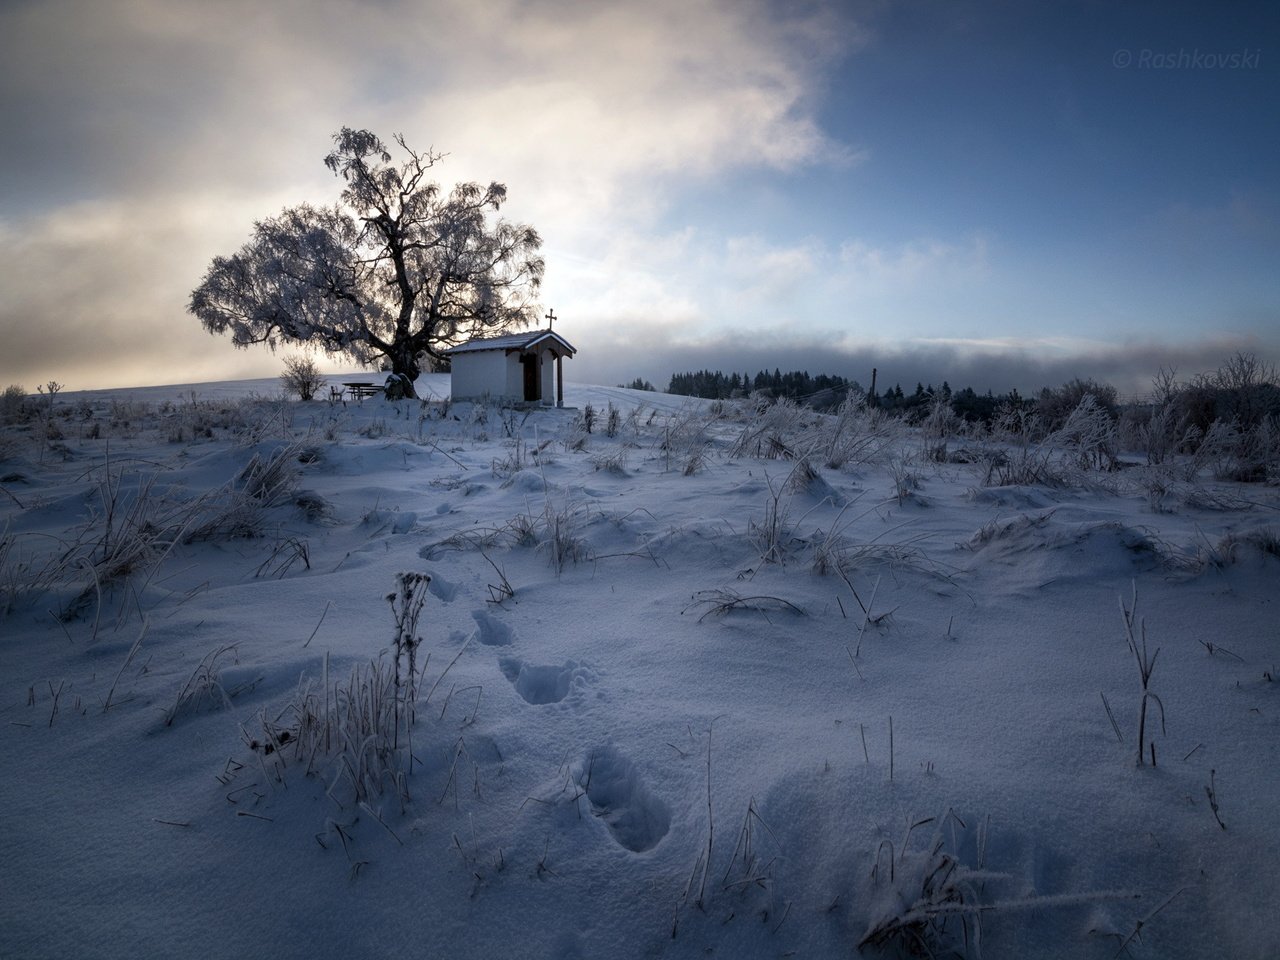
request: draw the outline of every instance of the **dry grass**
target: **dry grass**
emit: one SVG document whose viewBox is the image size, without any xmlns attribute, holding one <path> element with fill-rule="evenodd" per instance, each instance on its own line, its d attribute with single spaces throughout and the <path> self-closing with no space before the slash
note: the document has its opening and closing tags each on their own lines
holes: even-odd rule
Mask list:
<svg viewBox="0 0 1280 960">
<path fill-rule="evenodd" d="M 984 869 L 986 838 L 985 824 L 977 839 L 976 863 L 972 868 L 963 863 L 955 846 L 954 829 L 967 830 L 966 824 L 949 809 L 941 816 L 909 821 L 905 835 L 896 848 L 891 840 L 883 840 L 876 849 L 871 870 L 872 914 L 866 930 L 856 946 L 860 952 L 864 947 L 894 948 L 913 955 L 940 956 L 951 952 L 963 956 L 980 951 L 983 913 L 994 906 L 981 901 L 978 887 L 987 876 Z M 912 846 L 913 835 L 920 827 L 935 826 L 923 848 Z M 947 826 L 953 828 L 952 849 L 948 849 Z"/>
<path fill-rule="evenodd" d="M 1138 602 L 1137 589 L 1135 581 L 1130 605 L 1126 607 L 1121 597 L 1120 606 L 1128 646 L 1135 659 L 1140 675 L 1141 691 L 1137 738 L 1137 765 L 1142 766 L 1147 762 L 1143 746 L 1147 744 L 1146 729 L 1148 702 L 1154 702 L 1160 709 L 1161 733 L 1165 732 L 1165 712 L 1162 700 L 1150 688 L 1149 683 L 1161 648 L 1156 648 L 1153 654 L 1149 652 L 1144 618 L 1140 619 L 1137 614 Z M 1150 762 L 1153 767 L 1157 765 L 1157 756 L 1154 742 L 1150 742 Z"/>
<path fill-rule="evenodd" d="M 236 644 L 231 644 L 215 648 L 204 657 L 178 691 L 173 704 L 164 711 L 164 726 L 172 726 L 177 718 L 213 706 L 230 706 L 230 696 L 220 682 L 219 661 L 226 656 L 235 654 Z"/>
<path fill-rule="evenodd" d="M 735 610 L 747 610 L 761 613 L 767 621 L 772 622 L 768 615 L 770 611 L 784 611 L 805 617 L 805 611 L 795 604 L 782 598 L 764 595 L 744 596 L 727 587 L 701 591 L 693 595 L 693 602 L 682 611 L 682 615 L 695 608 L 705 608 L 697 622 L 701 622 L 710 616 L 722 617 Z"/>
</svg>

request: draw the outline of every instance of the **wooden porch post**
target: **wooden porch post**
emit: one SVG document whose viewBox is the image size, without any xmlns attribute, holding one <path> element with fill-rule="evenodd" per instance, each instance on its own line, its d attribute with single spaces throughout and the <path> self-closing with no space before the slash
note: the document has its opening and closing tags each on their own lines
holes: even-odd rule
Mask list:
<svg viewBox="0 0 1280 960">
<path fill-rule="evenodd" d="M 557 355 L 556 360 L 557 382 L 557 407 L 564 407 L 563 394 L 563 381 L 562 356 Z"/>
</svg>

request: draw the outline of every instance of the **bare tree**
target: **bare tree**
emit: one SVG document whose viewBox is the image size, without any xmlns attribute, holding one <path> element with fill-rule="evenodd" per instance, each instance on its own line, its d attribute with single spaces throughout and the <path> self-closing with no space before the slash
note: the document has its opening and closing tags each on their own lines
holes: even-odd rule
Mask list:
<svg viewBox="0 0 1280 960">
<path fill-rule="evenodd" d="M 318 366 L 312 358 L 304 356 L 292 356 L 286 358 L 284 362 L 285 371 L 280 375 L 282 387 L 286 392 L 296 395 L 302 401 L 310 401 L 326 382 Z"/>
<path fill-rule="evenodd" d="M 411 150 L 401 134 L 393 138 L 406 157 L 397 165 L 383 142 L 370 131 L 344 128 L 334 136 L 335 148 L 323 161 L 346 184 L 333 207 L 296 206 L 255 224 L 252 239 L 232 256 L 215 258 L 200 285 L 193 291 L 188 308 L 211 333 L 229 333 L 237 347 L 263 343 L 274 349 L 282 342 L 304 342 L 367 364 L 379 363 L 408 380 L 410 395 L 425 358 L 442 358 L 442 350 L 480 334 L 527 326 L 539 312 L 535 301 L 544 269 L 539 235 L 531 226 L 488 217 L 507 200 L 504 184 L 460 183 L 445 195 L 428 174 L 444 155 Z"/>
</svg>

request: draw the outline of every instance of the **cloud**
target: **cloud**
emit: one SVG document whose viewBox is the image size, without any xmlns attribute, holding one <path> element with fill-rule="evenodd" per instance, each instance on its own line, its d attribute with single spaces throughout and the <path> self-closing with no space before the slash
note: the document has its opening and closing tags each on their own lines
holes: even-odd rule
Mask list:
<svg viewBox="0 0 1280 960">
<path fill-rule="evenodd" d="M 394 108 L 410 127 L 448 145 L 450 176 L 503 179 L 511 189 L 511 214 L 535 222 L 551 244 L 593 251 L 628 231 L 647 230 L 667 211 L 678 188 L 720 180 L 743 168 L 793 172 L 814 164 L 850 164 L 857 160 L 857 151 L 830 139 L 817 123 L 818 94 L 833 62 L 859 42 L 855 25 L 822 5 L 776 8 L 764 2 L 658 0 L 645 4 L 516 3 L 470 4 L 471 19 L 458 25 L 457 46 L 443 53 L 444 70 L 460 69 L 462 78 L 420 97 L 400 97 Z M 487 76 L 476 76 L 475 49 L 483 50 Z"/>
<path fill-rule="evenodd" d="M 983 237 L 963 237 L 949 242 L 931 237 L 882 247 L 854 239 L 835 244 L 817 237 L 779 243 L 757 233 L 728 237 L 688 227 L 668 234 L 629 234 L 611 238 L 595 259 L 576 263 L 554 297 L 562 315 L 575 317 L 575 329 L 613 337 L 613 329 L 628 329 L 636 337 L 660 338 L 672 348 L 730 336 L 772 339 L 780 328 L 790 337 L 824 338 L 833 343 L 857 336 L 864 342 L 889 334 L 896 340 L 927 336 L 956 323 L 956 303 L 947 301 L 959 292 L 982 294 L 1005 267 L 990 256 L 990 245 Z M 989 319 L 972 318 L 973 326 L 995 327 Z"/>
<path fill-rule="evenodd" d="M 410 142 L 451 151 L 450 177 L 519 180 L 556 198 L 616 203 L 635 199 L 629 178 L 712 176 L 736 165 L 783 169 L 850 158 L 850 151 L 825 136 L 816 121 L 817 91 L 829 63 L 858 40 L 855 26 L 821 5 L 780 13 L 760 0 L 660 0 L 586 5 L 565 0 L 379 0 L 282 0 L 265 5 L 254 0 L 75 0 L 61 3 L 14 3 L 0 9 L 0 105 L 20 135 L 6 137 L 0 171 L 44 191 L 55 178 L 78 199 L 124 190 L 236 181 L 244 185 L 325 182 L 318 163 L 331 133 L 342 124 L 408 134 Z"/>
<path fill-rule="evenodd" d="M 198 204 L 182 196 L 159 194 L 144 198 L 86 201 L 58 208 L 46 214 L 0 220 L 0 286 L 6 293 L 0 300 L 0 381 L 32 384 L 52 379 L 77 387 L 183 382 L 230 377 L 275 375 L 280 361 L 265 351 L 238 351 L 224 338 L 212 338 L 186 310 L 187 300 L 215 254 L 233 250 L 246 240 L 260 201 L 278 210 L 281 198 L 267 193 L 249 200 L 235 193 L 206 193 Z"/>
<path fill-rule="evenodd" d="M 979 234 L 957 241 L 947 241 L 931 238 L 901 243 L 891 246 L 874 246 L 859 240 L 846 241 L 839 251 L 840 269 L 851 285 L 863 290 L 879 292 L 886 288 L 896 290 L 906 286 L 940 281 L 965 281 L 986 279 L 991 269 L 988 239 Z"/>
<path fill-rule="evenodd" d="M 303 200 L 331 202 L 338 190 L 320 161 L 340 125 L 366 127 L 452 152 L 440 171 L 442 181 L 502 179 L 511 189 L 507 215 L 534 223 L 548 242 L 549 292 L 566 291 L 560 309 L 634 297 L 632 311 L 696 321 L 703 313 L 700 292 L 626 260 L 630 252 L 679 246 L 681 240 L 651 235 L 676 186 L 749 168 L 792 171 L 808 164 L 851 163 L 856 154 L 822 133 L 815 110 L 829 64 L 860 41 L 855 26 L 823 5 L 781 8 L 758 0 L 685 0 L 587 5 L 560 0 L 378 0 L 199 1 L 195 0 L 71 0 L 60 3 L 17 2 L 0 7 L 0 104 L 10 132 L 0 149 L 0 174 L 12 188 L 0 203 L 0 334 L 7 345 L 0 375 L 35 382 L 49 377 L 100 386 L 131 376 L 172 380 L 179 370 L 245 369 L 247 355 L 211 342 L 183 308 L 213 254 L 231 252 L 247 237 L 253 220 Z M 562 255 L 566 279 L 603 269 L 617 272 L 585 296 L 554 279 Z M 265 375 L 279 366 L 263 352 L 248 366 Z"/>
</svg>

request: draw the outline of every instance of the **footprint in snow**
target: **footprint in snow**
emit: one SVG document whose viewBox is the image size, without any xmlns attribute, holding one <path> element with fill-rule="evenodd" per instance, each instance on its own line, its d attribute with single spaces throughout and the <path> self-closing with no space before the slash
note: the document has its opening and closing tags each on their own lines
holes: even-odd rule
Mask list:
<svg viewBox="0 0 1280 960">
<path fill-rule="evenodd" d="M 611 747 L 607 746 L 598 749 L 583 761 L 580 781 L 596 816 L 604 820 L 615 840 L 623 847 L 634 852 L 643 852 L 656 846 L 666 835 L 670 827 L 670 812 L 665 802 L 651 793 L 642 781 L 634 764 Z"/>
<path fill-rule="evenodd" d="M 538 705 L 558 703 L 567 697 L 576 679 L 584 680 L 589 673 L 583 666 L 572 660 L 562 665 L 533 665 L 516 658 L 504 658 L 498 663 L 504 675 L 512 684 L 517 693 L 529 704 Z"/>
<path fill-rule="evenodd" d="M 448 581 L 435 572 L 431 572 L 428 587 L 429 592 L 438 599 L 445 603 L 449 603 L 455 599 L 458 588 L 457 584 Z"/>
<path fill-rule="evenodd" d="M 472 612 L 472 617 L 476 621 L 478 629 L 476 635 L 481 643 L 491 646 L 503 646 L 510 645 L 514 639 L 512 628 L 508 625 L 496 619 L 485 610 L 481 609 Z"/>
</svg>

